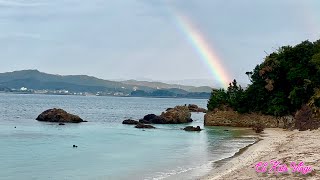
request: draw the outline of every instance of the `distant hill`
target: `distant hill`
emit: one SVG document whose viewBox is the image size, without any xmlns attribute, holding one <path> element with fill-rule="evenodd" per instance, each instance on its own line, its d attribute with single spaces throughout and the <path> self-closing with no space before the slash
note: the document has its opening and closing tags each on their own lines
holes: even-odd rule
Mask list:
<svg viewBox="0 0 320 180">
<path fill-rule="evenodd" d="M 90 76 L 84 75 L 69 75 L 65 76 L 49 74 L 41 72 L 37 70 L 24 70 L 18 71 L 4 73 L 0 73 L 0 85 L 8 87 L 17 89 L 23 87 L 30 89 L 65 89 L 77 91 L 88 92 L 107 91 L 105 90 L 111 91 L 115 91 L 126 92 L 130 93 L 132 91 L 136 88 L 147 91 L 152 91 L 154 88 L 140 86 L 130 85 L 119 82 L 105 80 Z"/>
<path fill-rule="evenodd" d="M 160 96 L 177 97 L 189 97 L 194 95 L 198 97 L 200 93 L 205 93 L 206 97 L 212 90 L 212 88 L 205 86 L 201 87 L 187 86 L 183 86 L 176 84 L 168 84 L 160 82 L 154 82 L 130 80 L 118 82 L 100 79 L 92 76 L 82 75 L 68 75 L 64 76 L 44 73 L 37 70 L 22 70 L 12 72 L 0 73 L 0 91 L 9 91 L 12 89 L 18 90 L 23 87 L 34 90 L 66 90 L 70 92 L 86 92 L 94 94 L 99 93 L 101 95 L 111 95 L 115 93 L 122 95 L 126 95 L 135 94 L 139 96 L 151 96 L 156 97 Z M 131 93 L 136 91 L 136 93 Z"/>
<path fill-rule="evenodd" d="M 184 90 L 190 92 L 211 92 L 212 90 L 212 88 L 208 86 L 194 87 L 196 86 L 188 86 L 176 84 L 169 84 L 161 82 L 140 81 L 135 80 L 129 80 L 125 81 L 121 81 L 122 83 L 130 85 L 137 85 L 144 86 L 156 89 L 179 89 Z"/>
</svg>

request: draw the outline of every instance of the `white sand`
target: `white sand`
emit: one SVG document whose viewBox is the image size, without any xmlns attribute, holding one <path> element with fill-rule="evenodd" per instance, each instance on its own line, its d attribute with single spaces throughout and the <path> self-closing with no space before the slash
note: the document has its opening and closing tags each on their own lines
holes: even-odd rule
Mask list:
<svg viewBox="0 0 320 180">
<path fill-rule="evenodd" d="M 288 131 L 280 129 L 266 129 L 262 135 L 262 140 L 251 146 L 238 156 L 235 157 L 217 169 L 213 170 L 211 174 L 203 178 L 205 180 L 226 179 L 235 180 L 266 179 L 316 179 L 320 180 L 320 174 L 319 170 L 320 164 L 320 130 L 308 131 L 300 132 L 296 130 L 294 131 Z M 276 175 L 273 173 L 257 173 L 255 169 L 255 164 L 260 161 L 269 162 L 271 160 L 278 160 L 282 164 L 286 164 L 288 167 L 288 173 L 279 173 Z M 291 172 L 290 164 L 292 161 L 298 163 L 302 161 L 304 162 L 306 166 L 310 166 L 314 169 L 313 172 L 306 175 Z"/>
</svg>

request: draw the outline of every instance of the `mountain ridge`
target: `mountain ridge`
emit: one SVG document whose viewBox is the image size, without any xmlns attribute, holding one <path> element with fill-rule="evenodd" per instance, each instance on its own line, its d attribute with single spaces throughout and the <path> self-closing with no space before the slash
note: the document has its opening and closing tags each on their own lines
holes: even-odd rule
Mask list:
<svg viewBox="0 0 320 180">
<path fill-rule="evenodd" d="M 159 82 L 153 82 L 132 80 L 122 81 L 112 81 L 98 78 L 93 76 L 83 75 L 62 75 L 45 73 L 35 69 L 31 69 L 27 70 L 21 70 L 9 72 L 0 73 L 0 86 L 1 86 L 13 89 L 19 89 L 22 87 L 29 89 L 48 89 L 52 90 L 63 89 L 69 90 L 77 92 L 89 92 L 94 93 L 102 91 L 103 92 L 119 92 L 129 94 L 133 91 L 139 90 L 144 91 L 148 93 L 158 90 L 166 90 L 176 94 L 198 93 L 202 92 L 209 93 L 212 91 L 212 87 L 204 87 L 186 86 L 175 84 L 170 84 Z"/>
</svg>

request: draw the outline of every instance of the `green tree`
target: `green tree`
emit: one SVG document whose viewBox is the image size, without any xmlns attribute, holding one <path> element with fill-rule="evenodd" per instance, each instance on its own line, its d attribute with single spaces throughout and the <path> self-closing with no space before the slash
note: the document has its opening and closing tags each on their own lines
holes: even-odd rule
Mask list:
<svg viewBox="0 0 320 180">
<path fill-rule="evenodd" d="M 220 108 L 222 106 L 227 104 L 227 95 L 224 89 L 220 89 L 218 90 L 214 90 L 212 91 L 210 99 L 208 101 L 207 107 L 209 111 L 211 111 L 215 109 L 216 108 Z"/>
</svg>

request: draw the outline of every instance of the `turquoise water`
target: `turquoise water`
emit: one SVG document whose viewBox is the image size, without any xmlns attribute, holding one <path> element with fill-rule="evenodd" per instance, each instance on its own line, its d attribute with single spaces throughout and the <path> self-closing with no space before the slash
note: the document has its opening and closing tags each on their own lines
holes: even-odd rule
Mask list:
<svg viewBox="0 0 320 180">
<path fill-rule="evenodd" d="M 167 108 L 190 103 L 205 107 L 207 100 L 191 99 L 168 99 L 80 96 L 21 95 L 11 94 L 0 94 L 0 179 L 58 179 L 128 179 L 132 180 L 139 179 L 195 179 L 204 175 L 211 170 L 212 162 L 231 156 L 239 149 L 253 142 L 253 138 L 240 136 L 241 132 L 235 130 L 223 131 L 227 128 L 210 127 L 200 132 L 186 132 L 180 129 L 185 125 L 156 125 L 157 129 L 147 130 L 136 129 L 131 126 L 121 124 L 122 120 L 129 118 L 138 119 L 149 113 L 159 114 Z M 55 107 L 62 108 L 77 115 L 90 122 L 78 124 L 67 124 L 61 127 L 56 124 L 36 121 L 35 117 L 43 111 Z M 199 125 L 203 128 L 203 113 L 193 113 L 192 117 L 195 121 L 189 125 Z M 78 148 L 72 148 L 73 144 L 78 145 Z"/>
</svg>

